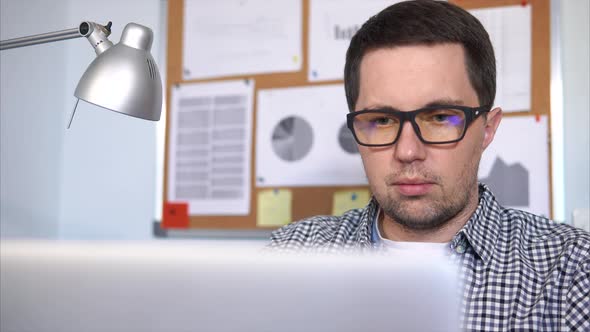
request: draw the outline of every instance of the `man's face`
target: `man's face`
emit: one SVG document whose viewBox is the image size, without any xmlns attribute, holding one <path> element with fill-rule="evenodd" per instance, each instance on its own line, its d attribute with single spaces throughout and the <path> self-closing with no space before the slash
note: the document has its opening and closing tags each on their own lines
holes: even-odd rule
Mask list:
<svg viewBox="0 0 590 332">
<path fill-rule="evenodd" d="M 435 145 L 422 143 L 408 121 L 403 125 L 401 135 L 395 144 L 384 147 L 371 147 L 359 146 L 364 166 L 372 192 L 388 217 L 411 229 L 422 230 L 435 229 L 461 213 L 470 206 L 477 205 L 477 171 L 482 152 L 491 142 L 500 117 L 490 123 L 481 116 L 471 124 L 462 140 L 455 143 Z M 459 44 L 442 44 L 434 46 L 407 46 L 373 50 L 364 55 L 360 69 L 360 89 L 355 111 L 390 107 L 404 112 L 418 109 L 433 103 L 441 103 L 474 107 L 479 106 L 478 96 L 468 80 L 463 49 Z M 488 115 L 492 118 L 500 113 L 499 109 Z"/>
</svg>

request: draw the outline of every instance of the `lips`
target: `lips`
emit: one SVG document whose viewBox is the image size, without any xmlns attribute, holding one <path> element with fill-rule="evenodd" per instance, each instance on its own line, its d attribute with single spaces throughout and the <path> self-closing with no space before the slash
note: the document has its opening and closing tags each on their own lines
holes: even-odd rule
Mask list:
<svg viewBox="0 0 590 332">
<path fill-rule="evenodd" d="M 429 193 L 434 184 L 433 182 L 427 180 L 421 179 L 400 179 L 402 180 L 397 180 L 392 183 L 392 186 L 397 189 L 399 193 L 405 196 L 420 196 Z"/>
</svg>

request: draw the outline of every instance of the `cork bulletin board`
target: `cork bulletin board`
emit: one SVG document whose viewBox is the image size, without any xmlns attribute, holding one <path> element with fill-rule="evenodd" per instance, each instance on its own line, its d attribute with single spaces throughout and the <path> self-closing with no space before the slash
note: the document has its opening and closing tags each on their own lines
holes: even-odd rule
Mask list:
<svg viewBox="0 0 590 332">
<path fill-rule="evenodd" d="M 215 78 L 188 80 L 183 79 L 183 38 L 184 0 L 169 0 L 168 5 L 167 60 L 167 80 L 165 84 L 167 99 L 167 117 L 166 144 L 164 168 L 164 219 L 170 218 L 174 221 L 161 227 L 213 230 L 240 230 L 273 229 L 277 227 L 261 227 L 257 225 L 257 204 L 258 192 L 269 189 L 256 186 L 256 128 L 257 96 L 259 90 L 279 88 L 308 87 L 327 85 L 342 84 L 342 80 L 309 81 L 308 77 L 309 67 L 309 42 L 310 0 L 301 0 L 302 11 L 301 34 L 301 67 L 300 71 L 248 75 L 215 77 Z M 250 163 L 250 183 L 251 187 L 249 213 L 245 215 L 188 215 L 185 209 L 167 205 L 168 183 L 167 179 L 169 157 L 171 93 L 176 85 L 188 83 L 217 82 L 253 79 L 255 83 L 253 106 L 252 153 Z M 531 92 L 530 111 L 505 113 L 505 117 L 536 115 L 546 115 L 550 119 L 550 0 L 542 0 L 522 1 L 518 0 L 456 0 L 451 1 L 467 9 L 522 5 L 531 6 L 531 42 Z M 310 216 L 331 214 L 334 194 L 338 191 L 368 190 L 368 186 L 295 186 L 277 188 L 290 190 L 292 195 L 291 208 L 291 220 L 295 221 Z M 343 109 L 342 118 L 348 110 Z"/>
</svg>

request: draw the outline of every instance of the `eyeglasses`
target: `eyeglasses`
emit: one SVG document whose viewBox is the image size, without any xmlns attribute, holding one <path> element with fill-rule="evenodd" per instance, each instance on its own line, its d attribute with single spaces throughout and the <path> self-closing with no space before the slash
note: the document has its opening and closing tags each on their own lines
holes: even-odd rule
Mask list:
<svg viewBox="0 0 590 332">
<path fill-rule="evenodd" d="M 366 146 L 386 146 L 396 143 L 400 135 L 405 122 L 410 121 L 417 136 L 425 144 L 441 144 L 457 142 L 463 138 L 468 127 L 478 116 L 490 110 L 489 106 L 470 107 L 447 105 L 438 105 L 407 112 L 398 111 L 389 109 L 361 110 L 347 114 L 347 124 L 358 144 Z"/>
</svg>

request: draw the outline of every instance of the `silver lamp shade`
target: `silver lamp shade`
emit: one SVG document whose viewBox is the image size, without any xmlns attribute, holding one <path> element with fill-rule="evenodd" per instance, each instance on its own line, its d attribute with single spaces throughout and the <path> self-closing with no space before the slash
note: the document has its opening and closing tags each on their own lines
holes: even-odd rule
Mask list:
<svg viewBox="0 0 590 332">
<path fill-rule="evenodd" d="M 84 73 L 78 84 L 74 94 L 77 98 L 108 109 L 131 116 L 148 120 L 156 121 L 160 119 L 162 100 L 162 85 L 160 75 L 155 62 L 150 52 L 153 36 L 151 29 L 135 23 L 128 23 L 123 31 L 120 42 L 113 46 L 107 45 L 94 45 L 97 56 Z"/>
</svg>

